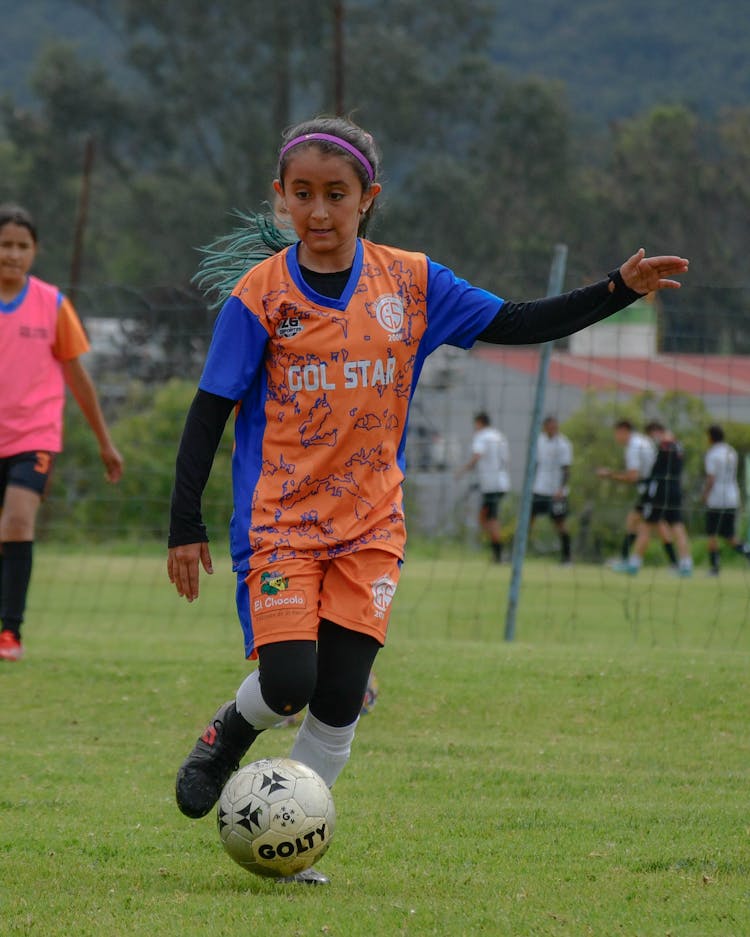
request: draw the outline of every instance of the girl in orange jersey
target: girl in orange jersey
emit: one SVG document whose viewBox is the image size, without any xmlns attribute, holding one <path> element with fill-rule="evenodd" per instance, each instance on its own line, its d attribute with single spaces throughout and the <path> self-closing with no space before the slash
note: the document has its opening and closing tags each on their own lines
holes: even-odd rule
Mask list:
<svg viewBox="0 0 750 937">
<path fill-rule="evenodd" d="M 65 384 L 70 389 L 97 438 L 109 481 L 118 481 L 122 472 L 122 459 L 111 440 L 92 380 L 78 357 L 90 348 L 82 327 L 70 302 L 53 286 L 28 274 L 36 257 L 37 237 L 35 225 L 29 213 L 17 206 L 0 205 L 0 616 L 0 660 L 19 660 L 23 654 L 21 630 L 31 572 L 36 517 L 56 453 L 61 451 Z"/>
<path fill-rule="evenodd" d="M 642 249 L 599 283 L 552 299 L 513 304 L 465 282 L 427 256 L 369 242 L 361 236 L 380 192 L 378 152 L 371 136 L 351 122 L 339 118 L 311 120 L 288 131 L 281 148 L 275 190 L 296 238 L 290 245 L 277 230 L 272 254 L 241 276 L 220 311 L 199 388 L 188 415 L 178 455 L 171 513 L 168 573 L 179 594 L 191 602 L 199 595 L 199 568 L 212 572 L 208 540 L 201 518 L 201 496 L 226 419 L 235 410 L 234 509 L 230 531 L 233 562 L 238 577 L 237 606 L 244 633 L 246 655 L 260 663 L 218 712 L 177 772 L 177 805 L 190 818 L 206 815 L 257 734 L 308 705 L 290 756 L 311 766 L 332 786 L 348 759 L 367 679 L 376 654 L 385 640 L 392 598 L 397 587 L 405 540 L 401 490 L 408 409 L 425 357 L 443 343 L 469 348 L 476 340 L 523 345 L 562 337 L 614 313 L 650 290 L 680 285 L 671 276 L 687 271 L 687 261 L 678 257 L 646 258 Z M 299 881 L 325 881 L 318 871 L 308 870 Z"/>
</svg>

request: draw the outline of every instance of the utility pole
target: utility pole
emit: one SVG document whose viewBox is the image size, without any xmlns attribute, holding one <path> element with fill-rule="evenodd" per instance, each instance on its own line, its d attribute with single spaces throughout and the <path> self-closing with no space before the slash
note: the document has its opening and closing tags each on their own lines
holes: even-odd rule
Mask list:
<svg viewBox="0 0 750 937">
<path fill-rule="evenodd" d="M 290 33 L 287 8 L 282 4 L 275 6 L 274 15 L 274 67 L 275 73 L 274 96 L 274 121 L 276 134 L 280 135 L 291 123 Z"/>
<path fill-rule="evenodd" d="M 334 26 L 334 92 L 335 112 L 337 116 L 344 116 L 344 0 L 334 0 L 333 4 Z"/>
<path fill-rule="evenodd" d="M 68 297 L 75 306 L 76 296 L 80 284 L 83 261 L 85 230 L 87 222 L 91 177 L 93 168 L 95 147 L 93 137 L 89 136 L 86 141 L 77 214 L 74 231 L 70 278 Z"/>
</svg>

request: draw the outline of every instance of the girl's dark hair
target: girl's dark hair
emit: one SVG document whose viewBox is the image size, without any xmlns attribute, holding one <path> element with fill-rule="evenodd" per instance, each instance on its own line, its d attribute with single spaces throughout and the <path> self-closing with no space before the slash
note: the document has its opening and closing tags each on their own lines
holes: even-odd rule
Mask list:
<svg viewBox="0 0 750 937">
<path fill-rule="evenodd" d="M 0 207 L 0 227 L 10 223 L 26 228 L 30 233 L 35 244 L 36 244 L 38 239 L 36 225 L 30 213 L 22 207 L 12 204 L 2 204 Z"/>
<path fill-rule="evenodd" d="M 725 436 L 723 428 L 717 424 L 713 424 L 708 427 L 707 433 L 712 442 L 716 443 L 724 440 Z"/>
<path fill-rule="evenodd" d="M 322 153 L 339 156 L 347 160 L 359 179 L 366 194 L 373 182 L 378 180 L 380 168 L 380 154 L 372 136 L 362 128 L 348 119 L 340 117 L 318 117 L 290 127 L 283 135 L 281 150 L 292 140 L 306 134 L 323 133 L 342 139 L 358 150 L 369 162 L 373 171 L 373 179 L 369 177 L 366 169 L 359 160 L 345 149 L 325 140 L 313 140 L 302 142 L 280 157 L 278 168 L 278 178 L 283 188 L 285 173 L 289 159 L 300 150 L 307 147 L 315 147 Z M 374 210 L 375 200 L 362 217 L 359 224 L 359 234 L 363 235 Z"/>
<path fill-rule="evenodd" d="M 646 425 L 644 431 L 648 434 L 655 432 L 663 432 L 667 429 L 662 422 L 656 420 L 653 420 Z"/>
<path fill-rule="evenodd" d="M 193 282 L 213 299 L 211 306 L 218 307 L 230 296 L 239 278 L 255 265 L 296 242 L 296 234 L 276 207 L 268 207 L 269 211 L 258 213 L 235 212 L 241 224 L 200 250 L 203 255 Z M 297 137 L 310 133 L 325 133 L 345 141 L 359 151 L 370 164 L 374 173 L 371 180 L 365 167 L 356 157 L 340 146 L 325 140 L 313 140 L 299 143 L 299 148 L 315 146 L 323 153 L 336 155 L 347 159 L 361 182 L 364 193 L 378 177 L 380 166 L 380 156 L 372 136 L 351 121 L 343 118 L 320 117 L 294 126 L 284 133 L 281 149 Z M 363 235 L 374 208 L 374 201 L 365 214 L 359 218 L 358 234 Z M 286 153 L 279 159 L 278 178 L 282 185 L 290 153 Z M 298 151 L 296 145 L 291 152 Z"/>
</svg>

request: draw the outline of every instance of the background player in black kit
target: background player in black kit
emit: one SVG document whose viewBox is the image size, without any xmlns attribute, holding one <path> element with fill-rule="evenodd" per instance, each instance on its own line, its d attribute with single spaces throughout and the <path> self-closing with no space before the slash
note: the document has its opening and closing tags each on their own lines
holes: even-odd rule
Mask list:
<svg viewBox="0 0 750 937">
<path fill-rule="evenodd" d="M 642 514 L 643 520 L 626 567 L 624 571 L 631 575 L 637 574 L 641 567 L 643 558 L 652 534 L 659 531 L 665 525 L 669 526 L 677 547 L 679 558 L 677 571 L 680 576 L 687 577 L 692 575 L 693 564 L 687 532 L 683 521 L 682 502 L 682 483 L 681 479 L 684 463 L 684 449 L 662 423 L 653 420 L 646 426 L 645 431 L 655 444 L 657 452 L 642 503 Z"/>
</svg>

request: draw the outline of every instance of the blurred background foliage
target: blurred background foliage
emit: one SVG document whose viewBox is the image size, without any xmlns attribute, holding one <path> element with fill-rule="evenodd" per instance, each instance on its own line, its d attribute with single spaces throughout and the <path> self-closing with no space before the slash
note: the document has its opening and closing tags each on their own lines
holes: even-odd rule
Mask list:
<svg viewBox="0 0 750 937">
<path fill-rule="evenodd" d="M 373 238 L 421 250 L 503 296 L 522 298 L 544 292 L 551 244 L 561 240 L 569 245 L 568 285 L 575 285 L 605 272 L 642 243 L 650 253 L 679 251 L 693 261 L 693 280 L 709 290 L 747 283 L 750 204 L 750 56 L 750 18 L 737 16 L 736 3 L 693 4 L 651 4 L 636 0 L 627 7 L 590 1 L 563 8 L 551 0 L 523 7 L 505 2 L 426 0 L 355 0 L 284 5 L 255 0 L 163 0 L 43 0 L 21 5 L 0 0 L 0 14 L 21 45 L 6 46 L 0 121 L 0 199 L 22 202 L 38 216 L 43 241 L 38 274 L 64 286 L 69 280 L 72 235 L 86 141 L 93 140 L 95 153 L 85 247 L 84 284 L 126 283 L 131 287 L 187 283 L 197 264 L 196 248 L 228 228 L 232 208 L 255 209 L 269 196 L 280 130 L 296 120 L 336 108 L 336 79 L 340 79 L 343 109 L 375 134 L 384 154 L 385 197 Z M 335 7 L 343 8 L 343 66 L 335 71 Z M 697 309 L 695 331 L 713 338 Z"/>
<path fill-rule="evenodd" d="M 104 486 L 90 499 L 92 443 L 75 407 L 68 408 L 67 454 L 58 467 L 55 525 L 89 530 L 109 527 L 117 537 L 134 526 L 128 512 L 142 512 L 138 524 L 163 537 L 163 515 L 148 508 L 167 497 L 177 439 L 214 317 L 190 283 L 199 259 L 197 248 L 233 226 L 232 209 L 255 210 L 270 196 L 280 132 L 296 120 L 341 108 L 373 133 L 384 154 L 384 191 L 371 237 L 427 253 L 459 274 L 508 298 L 528 298 L 545 292 L 552 244 L 569 245 L 566 288 L 597 279 L 642 244 L 650 253 L 678 252 L 691 258 L 690 284 L 679 294 L 661 296 L 660 350 L 750 354 L 748 263 L 750 244 L 750 17 L 741 15 L 735 0 L 616 4 L 587 0 L 571 5 L 549 0 L 523 6 L 502 0 L 356 0 L 274 4 L 259 0 L 32 0 L 0 0 L 5 38 L 0 103 L 0 200 L 21 202 L 37 216 L 41 232 L 37 274 L 67 288 L 86 146 L 93 145 L 90 199 L 76 303 L 88 324 L 98 316 L 117 324 L 97 360 L 96 378 L 131 469 L 118 490 Z M 592 395 L 565 426 L 578 449 L 612 463 L 611 422 L 615 415 L 658 415 L 673 426 L 689 450 L 688 484 L 697 487 L 708 415 L 698 399 L 643 397 L 622 404 Z M 207 520 L 227 522 L 227 473 L 216 471 L 207 494 Z M 584 524 L 587 503 L 609 499 L 603 483 L 580 476 L 574 510 Z M 725 427 L 742 455 L 750 449 L 746 427 Z M 216 458 L 229 459 L 228 441 Z M 344 55 L 337 70 L 337 38 Z"/>
<path fill-rule="evenodd" d="M 139 543 L 151 539 L 163 543 L 167 538 L 169 516 L 165 506 L 169 504 L 174 477 L 174 463 L 185 418 L 195 392 L 195 382 L 173 378 L 154 390 L 143 384 L 133 384 L 121 415 L 112 429 L 127 467 L 120 484 L 114 486 L 107 483 L 99 462 L 96 442 L 79 409 L 73 405 L 66 409 L 65 454 L 55 466 L 52 496 L 40 514 L 40 533 L 44 538 L 63 539 L 68 543 L 135 539 Z M 214 468 L 203 495 L 202 514 L 210 535 L 224 537 L 232 508 L 231 473 L 233 422 L 229 420 L 214 461 Z"/>
</svg>

